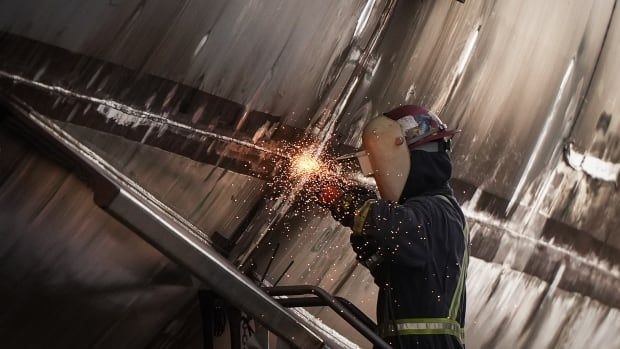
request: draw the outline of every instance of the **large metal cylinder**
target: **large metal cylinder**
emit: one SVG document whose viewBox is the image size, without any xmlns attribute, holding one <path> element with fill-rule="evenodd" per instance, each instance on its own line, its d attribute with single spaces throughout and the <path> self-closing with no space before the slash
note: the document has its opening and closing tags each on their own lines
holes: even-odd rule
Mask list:
<svg viewBox="0 0 620 349">
<path fill-rule="evenodd" d="M 472 227 L 472 260 L 468 282 L 467 344 L 471 347 L 619 347 L 620 301 L 619 236 L 620 108 L 616 98 L 620 76 L 620 16 L 614 0 L 561 1 L 516 0 L 502 1 L 319 1 L 121 0 L 93 3 L 64 0 L 0 2 L 0 91 L 20 96 L 209 235 L 242 270 L 266 268 L 276 244 L 280 246 L 266 279 L 273 282 L 285 271 L 282 284 L 315 284 L 349 299 L 373 315 L 376 290 L 367 271 L 355 262 L 346 231 L 324 212 L 297 202 L 266 196 L 277 157 L 269 152 L 306 136 L 350 148 L 359 147 L 362 127 L 369 119 L 400 104 L 421 104 L 435 111 L 449 126 L 463 130 L 454 143 L 455 178 L 452 184 Z M 111 313 L 127 316 L 94 323 L 80 338 L 83 345 L 115 346 L 125 332 L 150 332 L 125 344 L 126 348 L 145 345 L 191 301 L 191 287 L 181 283 L 164 289 L 154 280 L 171 268 L 178 277 L 187 275 L 141 241 L 119 236 L 121 229 L 94 209 L 81 185 L 37 155 L 24 155 L 23 146 L 7 135 L 1 146 L 0 231 L 11 238 L 0 243 L 1 272 L 9 276 L 0 301 L 9 311 L 0 328 L 14 328 L 12 340 L 37 344 L 22 326 L 35 310 L 26 295 L 82 290 L 98 293 L 115 305 Z M 63 295 L 68 312 L 57 309 L 32 326 L 50 347 L 66 346 L 77 321 L 80 295 L 73 302 Z M 151 286 L 166 294 L 155 298 L 169 305 L 142 327 L 129 319 Z M 313 313 L 364 347 L 369 344 L 325 309 Z M 122 280 L 141 283 L 135 295 L 115 298 Z M 107 267 L 90 276 L 88 266 L 99 260 Z"/>
</svg>

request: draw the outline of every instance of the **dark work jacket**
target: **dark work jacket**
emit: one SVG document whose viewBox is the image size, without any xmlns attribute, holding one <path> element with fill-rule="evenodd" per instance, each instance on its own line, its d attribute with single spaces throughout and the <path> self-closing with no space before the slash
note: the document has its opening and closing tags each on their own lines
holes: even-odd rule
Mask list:
<svg viewBox="0 0 620 349">
<path fill-rule="evenodd" d="M 368 239 L 370 248 L 379 248 L 382 262 L 370 269 L 380 290 L 377 303 L 377 318 L 379 327 L 397 319 L 418 318 L 447 318 L 450 305 L 462 267 L 463 256 L 467 243 L 464 236 L 465 218 L 446 181 L 451 174 L 451 163 L 448 173 L 441 172 L 445 180 L 442 185 L 436 185 L 434 189 L 428 187 L 412 188 L 416 185 L 407 185 L 405 191 L 407 196 L 417 191 L 418 196 L 403 197 L 400 203 L 378 200 L 371 205 L 363 225 L 361 235 Z M 402 335 L 385 339 L 395 348 L 463 348 L 457 338 L 450 335 Z M 463 289 L 457 320 L 464 326 L 465 308 L 465 289 Z M 439 171 L 435 165 L 422 170 L 417 169 L 417 185 L 424 182 L 424 171 Z M 438 156 L 415 152 L 419 157 Z M 440 164 L 450 157 L 439 158 Z M 448 202 L 437 195 L 442 195 Z"/>
</svg>

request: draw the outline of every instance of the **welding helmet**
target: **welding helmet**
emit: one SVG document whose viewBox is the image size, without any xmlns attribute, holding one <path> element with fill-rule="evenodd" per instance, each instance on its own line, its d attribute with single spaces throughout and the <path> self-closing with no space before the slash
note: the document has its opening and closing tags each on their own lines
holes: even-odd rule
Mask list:
<svg viewBox="0 0 620 349">
<path fill-rule="evenodd" d="M 356 153 L 362 172 L 366 176 L 373 176 L 383 199 L 398 202 L 407 181 L 411 167 L 411 161 L 410 150 L 420 150 L 430 152 L 449 151 L 450 140 L 458 130 L 448 130 L 446 125 L 433 113 L 426 109 L 415 105 L 406 105 L 395 109 L 371 120 L 365 127 L 362 134 L 363 151 Z"/>
</svg>

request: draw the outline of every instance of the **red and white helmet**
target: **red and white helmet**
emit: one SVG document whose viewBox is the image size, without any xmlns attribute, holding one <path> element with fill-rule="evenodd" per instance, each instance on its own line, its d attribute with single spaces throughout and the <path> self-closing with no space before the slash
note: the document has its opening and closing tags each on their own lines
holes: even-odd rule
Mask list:
<svg viewBox="0 0 620 349">
<path fill-rule="evenodd" d="M 436 152 L 448 150 L 448 141 L 459 131 L 455 130 L 448 130 L 447 126 L 433 113 L 426 109 L 415 105 L 406 105 L 397 108 L 373 119 L 365 126 L 362 136 L 363 151 L 356 153 L 362 170 L 365 175 L 374 177 L 382 198 L 393 201 L 398 201 L 402 193 L 410 171 L 411 165 L 410 150 L 421 150 L 429 152 Z"/>
</svg>

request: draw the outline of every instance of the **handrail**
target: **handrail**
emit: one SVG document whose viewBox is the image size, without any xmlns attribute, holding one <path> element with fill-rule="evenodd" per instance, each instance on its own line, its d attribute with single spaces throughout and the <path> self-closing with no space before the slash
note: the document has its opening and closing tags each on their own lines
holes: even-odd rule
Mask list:
<svg viewBox="0 0 620 349">
<path fill-rule="evenodd" d="M 301 297 L 279 298 L 276 299 L 281 305 L 287 308 L 304 307 L 321 307 L 328 306 L 328 304 L 325 300 L 318 297 L 310 296 L 312 297 Z M 374 331 L 377 329 L 377 325 L 365 314 L 358 308 L 345 298 L 335 296 L 334 298 L 339 301 L 344 306 L 352 312 L 354 316 L 364 323 L 368 328 Z"/>
<path fill-rule="evenodd" d="M 375 332 L 376 326 L 373 321 L 354 305 L 344 298 L 333 296 L 326 291 L 319 287 L 310 285 L 292 285 L 288 286 L 262 287 L 271 297 L 286 296 L 295 296 L 314 295 L 314 297 L 280 298 L 276 300 L 285 307 L 300 307 L 329 306 L 337 314 L 353 327 L 373 344 L 375 348 L 381 348 L 388 349 L 392 348 Z"/>
</svg>

